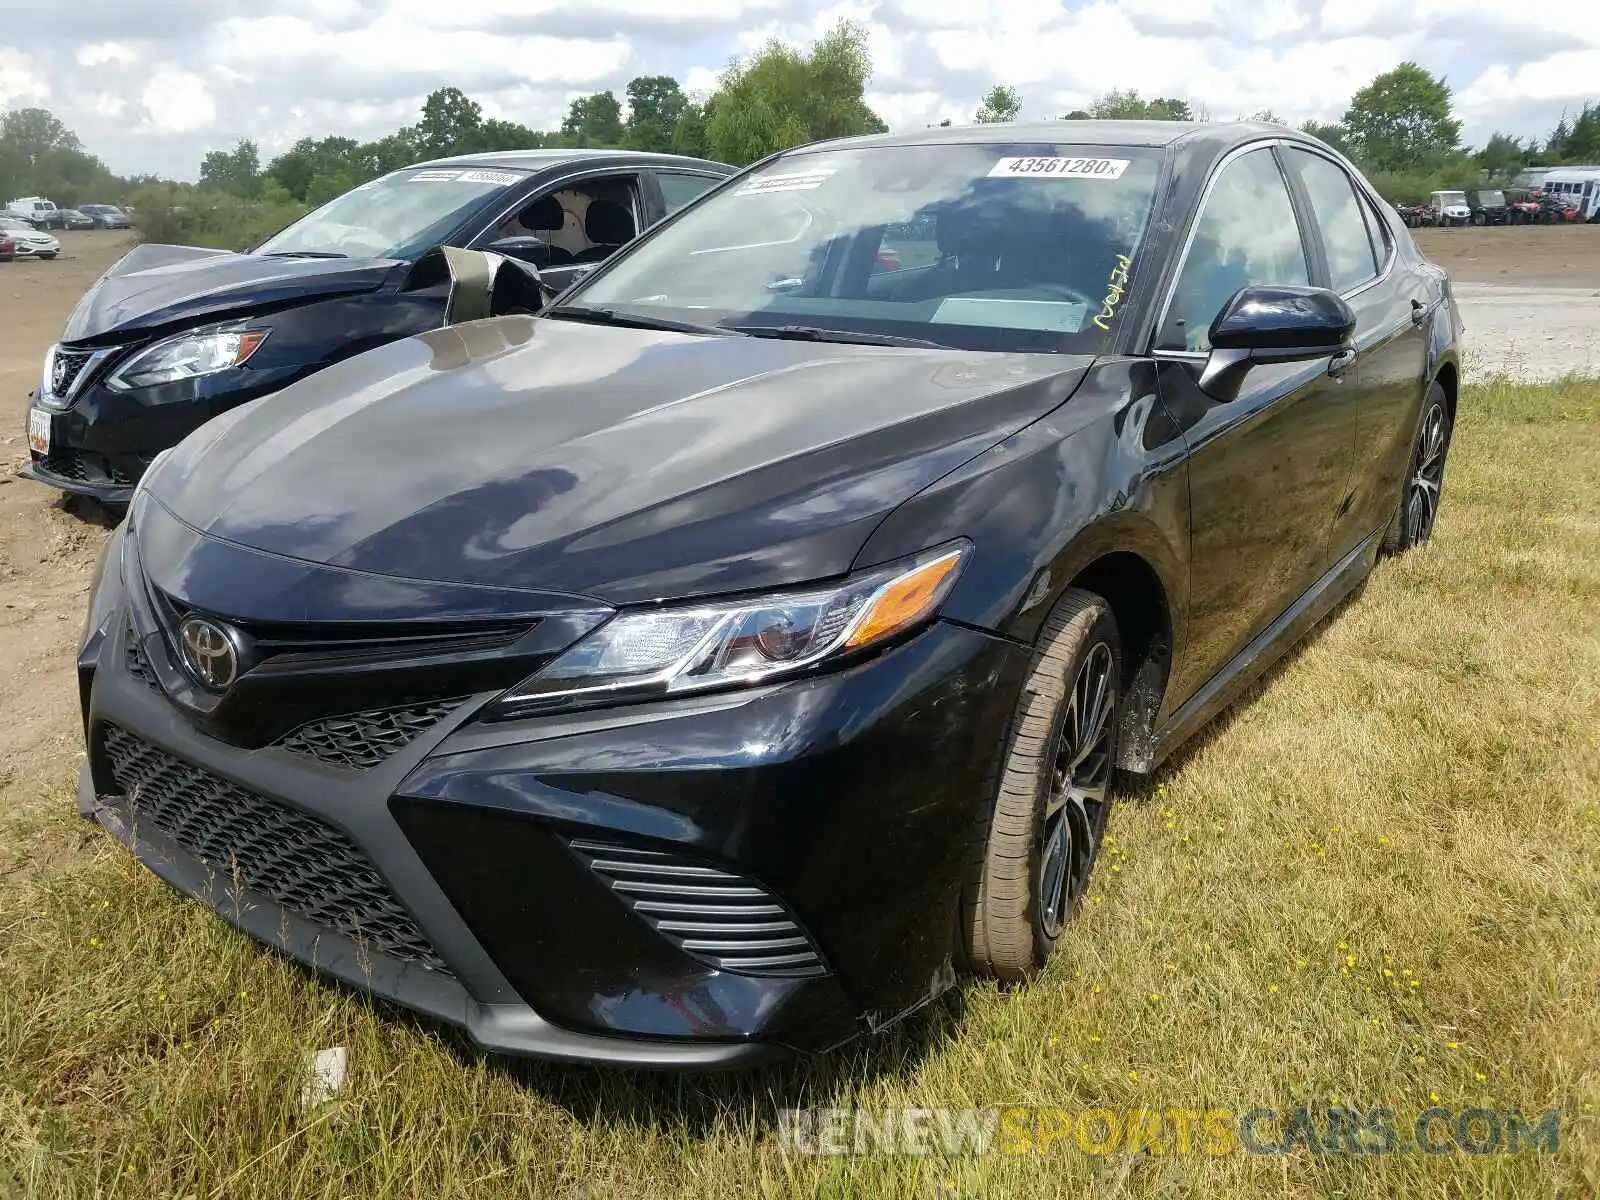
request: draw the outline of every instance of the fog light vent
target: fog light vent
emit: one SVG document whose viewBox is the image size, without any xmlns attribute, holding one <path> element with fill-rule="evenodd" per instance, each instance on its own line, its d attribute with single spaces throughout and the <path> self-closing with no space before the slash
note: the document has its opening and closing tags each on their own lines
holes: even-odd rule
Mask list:
<svg viewBox="0 0 1600 1200">
<path fill-rule="evenodd" d="M 685 953 L 719 970 L 748 975 L 810 978 L 828 973 L 818 950 L 784 904 L 755 881 L 718 867 L 664 852 L 580 839 L 569 842 L 572 849 L 641 918 Z"/>
</svg>

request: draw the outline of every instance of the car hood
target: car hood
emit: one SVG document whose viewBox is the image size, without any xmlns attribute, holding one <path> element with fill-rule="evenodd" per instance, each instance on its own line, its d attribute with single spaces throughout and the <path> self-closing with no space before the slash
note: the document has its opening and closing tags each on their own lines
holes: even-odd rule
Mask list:
<svg viewBox="0 0 1600 1200">
<path fill-rule="evenodd" d="M 881 518 L 921 489 L 1068 399 L 1093 361 L 1089 356 L 981 353 L 688 335 L 509 316 L 436 330 L 365 353 L 212 420 L 146 474 L 145 494 L 206 539 L 331 568 L 394 578 L 587 595 L 613 604 L 778 586 L 844 573 Z"/>
<path fill-rule="evenodd" d="M 94 344 L 119 341 L 137 335 L 284 306 L 300 300 L 375 290 L 405 264 L 398 261 L 275 257 L 241 254 L 195 247 L 147 244 L 134 248 L 98 279 L 69 315 L 61 340 L 66 343 Z"/>
</svg>

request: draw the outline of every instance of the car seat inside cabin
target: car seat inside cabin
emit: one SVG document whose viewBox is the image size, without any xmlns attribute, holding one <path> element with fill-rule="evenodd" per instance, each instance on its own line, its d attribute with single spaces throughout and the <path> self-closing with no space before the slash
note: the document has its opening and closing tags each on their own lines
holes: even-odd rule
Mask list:
<svg viewBox="0 0 1600 1200">
<path fill-rule="evenodd" d="M 547 194 L 525 207 L 496 231 L 496 237 L 535 235 L 550 245 L 550 266 L 591 263 L 603 260 L 638 234 L 631 191 L 626 185 L 610 181 L 596 181 Z"/>
</svg>

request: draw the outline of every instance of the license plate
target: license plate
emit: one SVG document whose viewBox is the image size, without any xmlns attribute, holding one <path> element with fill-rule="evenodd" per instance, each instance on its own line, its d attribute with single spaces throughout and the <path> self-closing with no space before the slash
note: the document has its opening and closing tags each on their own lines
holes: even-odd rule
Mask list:
<svg viewBox="0 0 1600 1200">
<path fill-rule="evenodd" d="M 50 448 L 51 438 L 52 415 L 44 410 L 33 408 L 29 410 L 28 427 L 28 441 L 31 449 L 40 454 L 48 454 Z"/>
</svg>

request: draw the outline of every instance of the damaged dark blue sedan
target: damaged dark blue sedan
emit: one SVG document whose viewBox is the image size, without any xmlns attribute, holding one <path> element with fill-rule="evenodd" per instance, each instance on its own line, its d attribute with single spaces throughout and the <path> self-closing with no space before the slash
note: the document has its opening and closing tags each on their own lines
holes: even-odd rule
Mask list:
<svg viewBox="0 0 1600 1200">
<path fill-rule="evenodd" d="M 1270 124 L 1057 123 L 924 131 L 803 147 L 758 163 L 657 226 L 541 311 L 444 327 L 355 357 L 213 420 L 151 466 L 102 562 L 78 662 L 87 748 L 79 805 L 152 869 L 250 934 L 346 981 L 452 1023 L 498 1052 L 668 1068 L 721 1067 L 831 1047 L 915 1011 L 964 973 L 1025 980 L 1063 943 L 1093 870 L 1118 772 L 1148 774 L 1359 584 L 1379 559 L 1431 537 L 1457 405 L 1459 316 L 1447 281 L 1351 164 L 1319 142 Z"/>
</svg>

